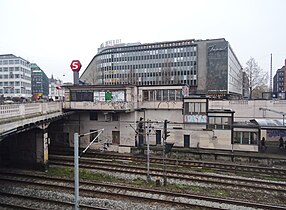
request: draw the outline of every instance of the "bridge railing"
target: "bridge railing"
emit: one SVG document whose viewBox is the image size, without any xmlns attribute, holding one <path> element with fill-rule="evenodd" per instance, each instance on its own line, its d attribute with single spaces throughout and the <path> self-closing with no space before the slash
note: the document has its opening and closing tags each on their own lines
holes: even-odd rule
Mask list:
<svg viewBox="0 0 286 210">
<path fill-rule="evenodd" d="M 49 102 L 45 103 L 36 103 L 16 104 L 12 104 L 0 105 L 0 119 L 5 119 L 13 117 L 29 115 L 36 114 L 45 114 L 62 110 L 62 103 L 60 102 Z"/>
</svg>

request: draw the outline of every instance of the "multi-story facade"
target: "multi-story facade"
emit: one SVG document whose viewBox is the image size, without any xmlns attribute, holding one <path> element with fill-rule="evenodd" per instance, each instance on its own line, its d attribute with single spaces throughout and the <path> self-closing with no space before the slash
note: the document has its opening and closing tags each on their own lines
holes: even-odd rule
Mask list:
<svg viewBox="0 0 286 210">
<path fill-rule="evenodd" d="M 286 67 L 286 58 L 285 60 L 285 65 L 280 69 L 278 69 L 274 77 L 273 78 L 273 95 L 278 98 L 282 98 L 285 99 L 286 81 L 285 83 L 286 79 L 285 69 Z"/>
<path fill-rule="evenodd" d="M 64 92 L 62 88 L 60 87 L 64 84 L 63 83 L 62 81 L 58 79 L 54 79 L 53 74 L 50 79 L 49 77 L 49 99 L 56 101 L 57 100 L 61 100 L 64 96 Z"/>
<path fill-rule="evenodd" d="M 189 86 L 191 93 L 207 94 L 217 96 L 226 96 L 233 95 L 242 96 L 242 68 L 238 60 L 226 39 L 200 40 L 189 39 L 191 40 L 186 40 L 163 42 L 143 44 L 138 43 L 132 44 L 123 44 L 117 43 L 112 46 L 104 46 L 103 44 L 88 66 L 80 77 L 81 81 L 91 84 L 100 84 L 109 85 L 122 84 L 145 85 L 162 85 L 185 84 Z"/>
<path fill-rule="evenodd" d="M 243 77 L 242 75 L 243 83 L 242 81 L 243 87 L 243 94 L 242 94 L 244 98 L 249 98 L 249 79 L 246 73 L 247 72 L 243 72 Z"/>
<path fill-rule="evenodd" d="M 41 99 L 48 99 L 49 91 L 49 80 L 45 73 L 36 63 L 32 63 L 31 66 L 32 87 L 32 96 L 34 100 Z"/>
<path fill-rule="evenodd" d="M 97 149 L 107 142 L 109 145 L 108 150 L 113 151 L 126 152 L 130 152 L 132 147 L 144 144 L 148 138 L 150 145 L 162 145 L 163 141 L 162 137 L 164 130 L 164 121 L 168 120 L 169 122 L 167 127 L 170 134 L 166 142 L 173 143 L 178 147 L 233 150 L 258 151 L 260 135 L 266 136 L 265 132 L 261 134 L 257 126 L 249 126 L 249 124 L 243 124 L 249 119 L 253 119 L 253 113 L 257 114 L 259 112 L 252 109 L 245 109 L 246 106 L 253 107 L 264 107 L 257 105 L 255 106 L 245 103 L 245 100 L 234 100 L 238 104 L 233 104 L 226 100 L 212 100 L 206 97 L 187 97 L 190 88 L 186 85 L 151 85 L 147 86 L 121 85 L 72 85 L 63 87 L 68 94 L 62 108 L 67 111 L 74 111 L 76 112 L 63 122 L 59 122 L 58 126 L 67 125 L 59 132 L 72 146 L 74 133 L 89 134 L 82 137 L 79 145 L 84 149 L 97 135 L 97 131 L 104 128 L 104 132 L 99 136 L 98 141 L 90 147 Z M 235 116 L 235 112 L 232 107 L 239 112 L 239 116 L 245 116 L 242 118 L 238 117 L 239 124 L 234 123 Z M 63 138 L 57 140 L 51 137 L 51 142 L 60 142 Z M 58 136 L 56 133 L 50 136 Z M 259 118 L 263 115 L 261 111 Z"/>
<path fill-rule="evenodd" d="M 18 57 L 12 54 L 2 54 L 4 55 L 0 55 L 0 95 L 1 95 L 5 98 L 30 98 L 31 96 L 31 69 L 30 62 L 20 57 Z"/>
</svg>

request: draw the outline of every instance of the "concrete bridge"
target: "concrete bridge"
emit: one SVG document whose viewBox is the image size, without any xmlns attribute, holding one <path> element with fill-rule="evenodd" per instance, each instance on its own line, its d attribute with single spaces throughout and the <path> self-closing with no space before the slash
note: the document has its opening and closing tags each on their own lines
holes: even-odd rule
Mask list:
<svg viewBox="0 0 286 210">
<path fill-rule="evenodd" d="M 0 105 L 0 141 L 8 135 L 18 132 L 18 133 L 24 130 L 31 128 L 35 126 L 42 126 L 46 123 L 48 123 L 57 118 L 63 116 L 62 107 L 62 102 L 50 102 L 48 103 L 34 103 L 18 104 Z"/>
<path fill-rule="evenodd" d="M 8 166 L 12 165 L 29 166 L 36 168 L 45 169 L 48 161 L 48 146 L 49 142 L 48 133 L 48 127 L 50 123 L 59 120 L 68 114 L 62 112 L 62 102 L 50 102 L 46 103 L 34 103 L 18 104 L 0 105 L 0 163 Z"/>
</svg>

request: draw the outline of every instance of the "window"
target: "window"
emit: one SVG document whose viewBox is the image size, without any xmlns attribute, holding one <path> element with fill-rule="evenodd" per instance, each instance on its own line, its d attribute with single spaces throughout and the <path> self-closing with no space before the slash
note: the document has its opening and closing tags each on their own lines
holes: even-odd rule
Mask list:
<svg viewBox="0 0 286 210">
<path fill-rule="evenodd" d="M 242 144 L 257 145 L 258 141 L 258 136 L 256 132 L 246 131 L 234 131 L 233 136 L 233 143 L 236 144 Z"/>
<path fill-rule="evenodd" d="M 218 116 L 212 117 L 213 116 L 209 117 L 208 118 L 208 128 L 213 129 L 227 129 L 225 130 L 231 129 L 231 117 L 222 117 Z"/>
<path fill-rule="evenodd" d="M 169 100 L 175 100 L 175 90 L 169 90 Z"/>
<path fill-rule="evenodd" d="M 117 113 L 113 113 L 112 116 L 112 121 L 118 121 L 119 119 L 119 114 Z"/>
<path fill-rule="evenodd" d="M 157 101 L 161 101 L 162 99 L 162 90 L 157 90 L 156 93 L 156 99 Z"/>
<path fill-rule="evenodd" d="M 90 120 L 98 120 L 98 113 L 96 112 L 90 112 Z"/>
<path fill-rule="evenodd" d="M 184 104 L 185 110 L 185 114 L 206 114 L 206 103 L 198 102 L 185 102 Z"/>
<path fill-rule="evenodd" d="M 118 144 L 116 145 L 120 144 L 120 132 L 118 131 L 112 131 L 112 144 Z"/>
<path fill-rule="evenodd" d="M 163 99 L 164 101 L 168 101 L 169 100 L 168 97 L 168 90 L 163 90 Z"/>
<path fill-rule="evenodd" d="M 143 101 L 148 101 L 149 96 L 148 98 L 148 92 L 149 91 L 145 90 L 143 92 Z"/>
</svg>

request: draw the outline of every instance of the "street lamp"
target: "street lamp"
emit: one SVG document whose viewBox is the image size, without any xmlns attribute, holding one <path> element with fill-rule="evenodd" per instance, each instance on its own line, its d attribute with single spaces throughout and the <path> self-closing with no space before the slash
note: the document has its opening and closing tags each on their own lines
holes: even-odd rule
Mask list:
<svg viewBox="0 0 286 210">
<path fill-rule="evenodd" d="M 87 150 L 94 142 L 104 130 L 104 128 L 99 130 L 94 131 L 84 134 L 79 135 L 78 133 L 74 133 L 74 183 L 75 187 L 74 191 L 75 201 L 75 210 L 79 210 L 79 200 L 80 202 L 79 193 L 79 159 L 80 157 L 78 153 L 79 149 L 78 150 L 79 142 L 79 137 L 82 137 L 94 133 L 98 132 L 98 134 L 96 136 L 84 150 L 81 155 L 83 155 Z"/>
</svg>

